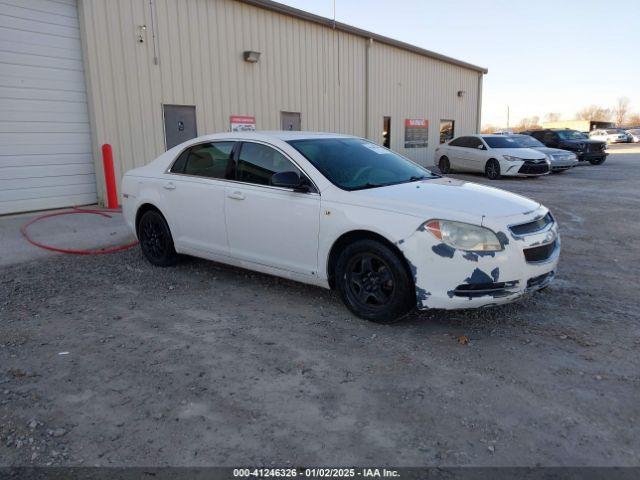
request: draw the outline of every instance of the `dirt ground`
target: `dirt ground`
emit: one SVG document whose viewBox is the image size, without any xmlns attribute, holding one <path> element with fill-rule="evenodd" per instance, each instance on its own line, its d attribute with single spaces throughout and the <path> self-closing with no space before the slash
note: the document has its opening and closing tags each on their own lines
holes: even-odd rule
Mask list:
<svg viewBox="0 0 640 480">
<path fill-rule="evenodd" d="M 640 466 L 640 304 L 638 300 L 640 247 L 640 149 L 619 147 L 603 166 L 580 166 L 567 173 L 535 179 L 501 180 L 497 186 L 533 197 L 551 208 L 559 221 L 563 244 L 559 275 L 550 288 L 517 304 L 479 311 L 416 313 L 397 325 L 380 326 L 349 315 L 335 294 L 324 290 L 195 259 L 186 259 L 173 269 L 158 269 L 149 265 L 137 250 L 101 257 L 55 256 L 1 268 L 0 282 L 0 465 L 191 465 L 246 466 L 389 465 L 400 466 L 451 465 L 557 465 Z M 459 176 L 485 184 L 479 176 Z M 464 334 L 471 342 L 458 342 Z"/>
</svg>

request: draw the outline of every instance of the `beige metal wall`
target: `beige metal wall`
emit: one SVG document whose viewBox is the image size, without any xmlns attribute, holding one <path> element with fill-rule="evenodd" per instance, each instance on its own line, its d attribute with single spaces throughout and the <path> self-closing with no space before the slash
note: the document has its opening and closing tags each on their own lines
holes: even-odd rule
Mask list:
<svg viewBox="0 0 640 480">
<path fill-rule="evenodd" d="M 479 93 L 479 79 L 482 73 L 418 55 L 392 46 L 374 42 L 371 47 L 369 61 L 370 74 L 369 113 L 369 138 L 382 143 L 383 116 L 391 116 L 391 148 L 426 166 L 433 165 L 434 152 L 439 143 L 439 128 L 441 119 L 455 120 L 455 135 L 476 133 L 479 115 L 478 97 Z M 429 148 L 404 149 L 404 120 L 408 118 L 421 118 L 429 120 Z M 464 92 L 462 97 L 458 97 L 458 91 Z"/>
<path fill-rule="evenodd" d="M 229 130 L 229 115 L 255 115 L 258 129 L 280 129 L 280 111 L 301 112 L 303 130 L 332 131 L 366 136 L 381 142 L 382 116 L 392 116 L 392 147 L 425 164 L 430 164 L 437 141 L 440 118 L 455 119 L 457 134 L 475 132 L 477 122 L 478 72 L 375 42 L 371 42 L 367 61 L 368 40 L 362 37 L 231 0 L 79 0 L 94 155 L 96 162 L 100 163 L 100 145 L 110 142 L 115 150 L 117 179 L 129 169 L 146 163 L 164 151 L 162 104 L 196 105 L 198 134 Z M 424 118 L 430 119 L 429 149 L 402 149 L 404 118 Z M 261 51 L 260 62 L 252 64 L 243 61 L 242 54 L 245 50 Z M 100 198 L 104 191 L 101 168 L 96 168 Z M 369 73 L 369 103 L 367 116 L 367 68 Z M 467 92 L 461 99 L 456 96 L 458 89 Z M 136 36 L 141 33 L 144 41 L 140 43 Z"/>
</svg>

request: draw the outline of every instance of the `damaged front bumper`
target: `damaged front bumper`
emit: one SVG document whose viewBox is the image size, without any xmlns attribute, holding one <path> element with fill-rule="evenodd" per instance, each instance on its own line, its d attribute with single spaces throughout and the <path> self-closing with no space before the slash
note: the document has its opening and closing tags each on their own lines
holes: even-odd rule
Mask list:
<svg viewBox="0 0 640 480">
<path fill-rule="evenodd" d="M 511 217 L 485 221 L 484 226 L 493 230 L 501 240 L 504 250 L 496 252 L 469 252 L 452 248 L 441 243 L 430 232 L 419 229 L 400 246 L 411 267 L 415 283 L 418 309 L 455 309 L 484 307 L 512 302 L 528 294 L 546 287 L 555 278 L 560 252 L 560 240 L 556 223 L 546 209 L 542 208 L 537 211 Z M 532 224 L 531 228 L 520 228 Z"/>
</svg>

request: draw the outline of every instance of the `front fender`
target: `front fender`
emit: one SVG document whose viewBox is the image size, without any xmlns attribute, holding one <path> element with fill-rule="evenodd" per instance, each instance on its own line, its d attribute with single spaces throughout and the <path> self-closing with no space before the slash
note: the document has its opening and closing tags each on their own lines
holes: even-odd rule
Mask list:
<svg viewBox="0 0 640 480">
<path fill-rule="evenodd" d="M 404 239 L 410 236 L 424 221 L 416 216 L 352 205 L 344 205 L 339 203 L 323 202 L 321 206 L 320 217 L 320 230 L 318 252 L 318 277 L 328 280 L 328 263 L 331 250 L 335 243 L 345 234 L 356 231 L 362 231 L 371 232 L 380 236 L 400 248 Z"/>
</svg>

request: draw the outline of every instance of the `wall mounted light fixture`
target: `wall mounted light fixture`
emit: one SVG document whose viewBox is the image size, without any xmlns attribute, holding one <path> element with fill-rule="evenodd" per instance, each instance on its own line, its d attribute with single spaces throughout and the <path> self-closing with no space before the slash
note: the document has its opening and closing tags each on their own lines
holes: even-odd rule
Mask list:
<svg viewBox="0 0 640 480">
<path fill-rule="evenodd" d="M 138 25 L 138 29 L 137 38 L 138 43 L 144 43 L 146 30 L 147 29 L 146 25 Z"/>
<path fill-rule="evenodd" d="M 253 63 L 257 63 L 259 60 L 261 53 L 262 52 L 252 51 L 244 51 L 243 53 L 243 57 L 246 62 Z"/>
<path fill-rule="evenodd" d="M 457 92 L 457 96 L 461 98 L 464 97 L 464 96 L 466 92 L 464 90 L 460 90 Z"/>
</svg>

